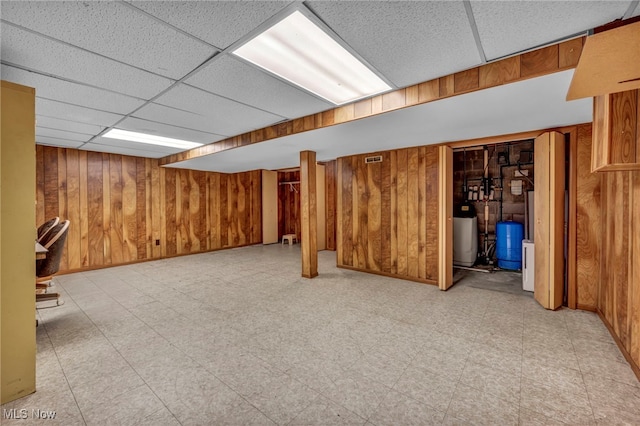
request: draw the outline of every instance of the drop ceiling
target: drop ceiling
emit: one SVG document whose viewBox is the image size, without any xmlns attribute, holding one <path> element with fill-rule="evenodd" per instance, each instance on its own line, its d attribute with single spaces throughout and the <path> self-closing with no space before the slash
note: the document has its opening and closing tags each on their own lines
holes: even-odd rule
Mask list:
<svg viewBox="0 0 640 426">
<path fill-rule="evenodd" d="M 112 127 L 205 143 L 209 143 L 283 121 L 331 109 L 333 105 L 235 58 L 230 51 L 295 8 L 305 8 L 318 17 L 335 35 L 397 89 L 462 70 L 555 41 L 576 36 L 613 20 L 640 15 L 639 1 L 508 1 L 310 1 L 300 2 L 278 1 L 186 1 L 78 2 L 2 1 L 0 9 L 2 79 L 36 88 L 36 143 L 41 144 L 156 158 L 179 152 L 175 149 L 102 138 L 101 134 Z M 314 147 L 323 160 L 346 154 L 481 136 L 492 132 L 519 131 L 555 125 L 551 114 L 534 114 L 524 118 L 504 120 L 522 103 L 496 89 L 482 94 L 472 94 L 388 113 L 381 116 L 233 150 L 177 166 L 209 170 L 230 171 L 294 166 L 297 162 L 296 152 L 303 146 Z M 559 73 L 556 79 L 534 79 L 508 86 L 532 99 L 527 105 L 537 105 L 544 92 L 537 83 L 549 89 L 562 86 L 567 74 Z M 554 121 L 584 120 L 585 105 L 558 103 Z M 445 125 L 436 130 L 425 125 L 438 116 Z M 491 102 L 496 108 L 475 111 L 478 102 Z M 470 111 L 451 122 L 450 109 Z M 380 136 L 370 143 L 373 131 Z"/>
</svg>

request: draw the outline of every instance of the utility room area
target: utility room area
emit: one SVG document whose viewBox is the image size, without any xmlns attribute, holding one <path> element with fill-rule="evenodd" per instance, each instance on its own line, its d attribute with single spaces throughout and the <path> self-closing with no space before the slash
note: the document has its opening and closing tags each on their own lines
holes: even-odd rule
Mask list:
<svg viewBox="0 0 640 426">
<path fill-rule="evenodd" d="M 453 231 L 454 245 L 453 262 L 455 282 L 485 288 L 518 293 L 525 291 L 533 292 L 533 287 L 534 183 L 534 140 L 525 140 L 455 149 L 453 155 L 453 210 L 454 222 Z M 528 282 L 527 274 L 531 275 Z"/>
</svg>

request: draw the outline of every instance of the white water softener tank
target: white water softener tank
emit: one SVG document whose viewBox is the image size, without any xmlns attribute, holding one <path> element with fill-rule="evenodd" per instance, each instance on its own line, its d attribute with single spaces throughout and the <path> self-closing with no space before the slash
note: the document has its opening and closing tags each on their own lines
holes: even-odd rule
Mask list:
<svg viewBox="0 0 640 426">
<path fill-rule="evenodd" d="M 476 261 L 478 248 L 477 216 L 472 217 L 454 217 L 453 238 L 454 242 L 453 255 L 453 261 L 454 265 L 469 267 L 474 265 Z"/>
</svg>

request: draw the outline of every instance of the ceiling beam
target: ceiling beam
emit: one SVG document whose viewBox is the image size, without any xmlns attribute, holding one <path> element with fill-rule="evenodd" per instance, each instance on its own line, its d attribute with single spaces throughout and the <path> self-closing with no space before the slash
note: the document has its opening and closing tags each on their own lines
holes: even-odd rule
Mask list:
<svg viewBox="0 0 640 426">
<path fill-rule="evenodd" d="M 584 36 L 486 64 L 481 66 L 397 90 L 319 113 L 287 121 L 161 158 L 160 165 L 168 165 L 256 143 L 335 125 L 377 115 L 399 109 L 435 101 L 446 98 L 558 72 L 575 68 L 578 62 L 584 41 Z"/>
</svg>

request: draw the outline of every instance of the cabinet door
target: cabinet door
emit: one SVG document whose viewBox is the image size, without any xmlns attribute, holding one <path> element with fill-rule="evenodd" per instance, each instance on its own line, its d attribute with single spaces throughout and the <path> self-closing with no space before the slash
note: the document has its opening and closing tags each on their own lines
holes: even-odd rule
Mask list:
<svg viewBox="0 0 640 426">
<path fill-rule="evenodd" d="M 633 90 L 624 92 L 612 93 L 594 97 L 592 161 L 591 171 L 615 171 L 640 170 L 640 90 Z"/>
<path fill-rule="evenodd" d="M 564 228 L 565 144 L 564 135 L 557 132 L 547 132 L 536 138 L 534 146 L 535 169 L 534 208 L 535 230 L 534 238 L 535 250 L 535 274 L 534 297 L 545 309 L 556 309 L 562 305 L 564 285 Z"/>
</svg>

